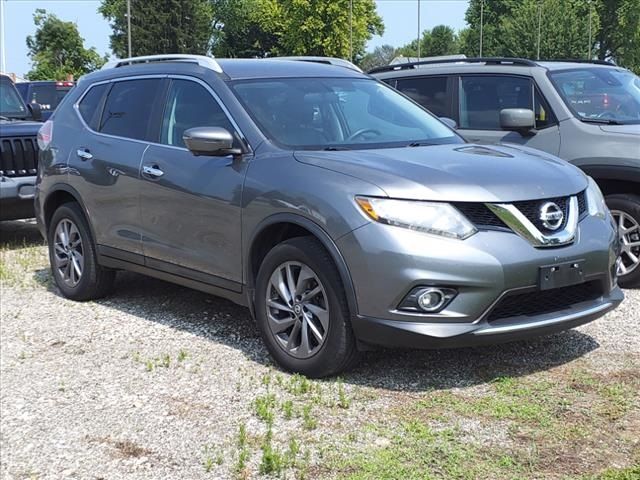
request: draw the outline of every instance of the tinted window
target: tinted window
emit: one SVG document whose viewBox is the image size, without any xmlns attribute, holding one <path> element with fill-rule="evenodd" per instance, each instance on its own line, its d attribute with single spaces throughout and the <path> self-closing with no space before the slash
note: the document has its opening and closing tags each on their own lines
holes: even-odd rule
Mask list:
<svg viewBox="0 0 640 480">
<path fill-rule="evenodd" d="M 233 84 L 233 88 L 241 101 L 267 137 L 282 145 L 292 148 L 316 149 L 335 148 L 350 148 L 354 149 L 396 147 L 419 143 L 435 144 L 442 143 L 460 143 L 461 139 L 450 129 L 391 88 L 379 82 L 363 78 L 283 78 L 240 81 Z"/>
<path fill-rule="evenodd" d="M 532 103 L 533 99 L 533 88 L 531 80 L 522 77 L 500 76 L 466 76 L 461 78 L 460 101 L 460 128 L 500 130 L 500 110 L 508 108 L 520 108 L 533 109 Z"/>
<path fill-rule="evenodd" d="M 192 81 L 184 80 L 173 80 L 170 87 L 162 124 L 161 143 L 169 145 L 184 147 L 183 136 L 185 130 L 195 127 L 211 126 L 224 128 L 233 134 L 234 130 L 227 116 L 212 95 L 202 86 Z"/>
<path fill-rule="evenodd" d="M 7 77 L 0 77 L 2 79 L 0 82 L 0 115 L 11 117 L 25 117 L 27 114 L 27 109 L 22 99 L 15 88 L 13 83 Z"/>
<path fill-rule="evenodd" d="M 108 96 L 102 116 L 100 131 L 107 134 L 142 140 L 149 138 L 150 113 L 156 99 L 161 83 L 161 79 L 145 79 L 141 80 L 134 80 L 122 81 L 114 83 Z"/>
<path fill-rule="evenodd" d="M 79 111 L 84 120 L 91 129 L 97 130 L 101 111 L 102 99 L 110 84 L 102 84 L 93 87 L 88 91 L 81 101 L 78 106 Z"/>
<path fill-rule="evenodd" d="M 449 112 L 450 98 L 447 88 L 447 77 L 429 77 L 427 78 L 414 78 L 398 79 L 396 88 L 429 110 L 435 115 L 441 117 L 451 116 Z"/>
</svg>

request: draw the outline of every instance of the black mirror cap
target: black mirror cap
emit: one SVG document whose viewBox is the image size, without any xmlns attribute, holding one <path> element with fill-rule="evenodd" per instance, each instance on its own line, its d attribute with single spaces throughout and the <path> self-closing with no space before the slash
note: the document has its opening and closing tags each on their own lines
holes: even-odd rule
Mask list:
<svg viewBox="0 0 640 480">
<path fill-rule="evenodd" d="M 27 104 L 31 117 L 34 121 L 41 121 L 42 119 L 42 110 L 40 104 L 36 103 L 30 103 L 28 104 Z"/>
<path fill-rule="evenodd" d="M 219 127 L 194 127 L 185 131 L 183 135 L 183 140 L 187 148 L 196 156 L 217 156 L 238 155 L 242 154 L 242 150 L 233 147 L 234 140 L 232 134 L 226 129 Z"/>
</svg>

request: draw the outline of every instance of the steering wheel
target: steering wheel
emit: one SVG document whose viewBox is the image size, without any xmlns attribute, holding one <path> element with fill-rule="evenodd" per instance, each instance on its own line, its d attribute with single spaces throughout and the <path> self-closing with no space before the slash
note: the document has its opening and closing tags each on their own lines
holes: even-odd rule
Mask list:
<svg viewBox="0 0 640 480">
<path fill-rule="evenodd" d="M 348 137 L 345 141 L 350 141 L 354 140 L 358 137 L 366 133 L 370 133 L 374 134 L 378 136 L 382 135 L 380 131 L 375 129 L 369 128 L 364 128 L 359 130 L 358 130 Z"/>
</svg>

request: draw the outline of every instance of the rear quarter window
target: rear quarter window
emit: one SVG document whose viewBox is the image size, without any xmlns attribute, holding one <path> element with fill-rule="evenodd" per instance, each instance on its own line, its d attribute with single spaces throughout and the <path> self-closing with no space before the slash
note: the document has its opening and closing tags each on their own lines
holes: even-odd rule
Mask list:
<svg viewBox="0 0 640 480">
<path fill-rule="evenodd" d="M 91 87 L 82 99 L 78 105 L 79 112 L 87 125 L 93 130 L 98 130 L 100 117 L 102 112 L 102 103 L 104 96 L 107 91 L 110 84 L 102 84 Z"/>
<path fill-rule="evenodd" d="M 430 111 L 435 115 L 441 117 L 450 117 L 451 92 L 447 91 L 448 80 L 446 76 L 441 76 L 437 77 L 426 77 L 398 79 L 396 88 Z"/>
</svg>

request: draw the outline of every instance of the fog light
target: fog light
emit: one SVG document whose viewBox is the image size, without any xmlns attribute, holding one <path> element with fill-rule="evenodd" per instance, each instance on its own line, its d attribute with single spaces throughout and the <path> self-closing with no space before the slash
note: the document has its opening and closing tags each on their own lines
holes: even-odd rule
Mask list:
<svg viewBox="0 0 640 480">
<path fill-rule="evenodd" d="M 418 296 L 417 301 L 418 305 L 421 309 L 425 311 L 430 312 L 436 311 L 444 305 L 445 299 L 444 293 L 440 289 L 431 288 L 424 291 Z"/>
<path fill-rule="evenodd" d="M 406 296 L 398 307 L 400 310 L 420 312 L 431 313 L 437 313 L 446 307 L 456 295 L 457 291 L 451 288 L 435 287 L 416 287 Z"/>
</svg>

